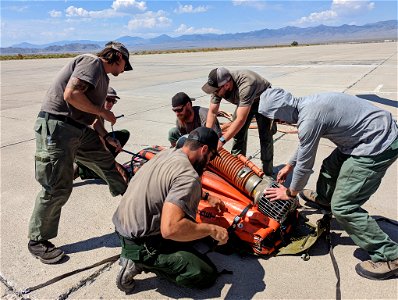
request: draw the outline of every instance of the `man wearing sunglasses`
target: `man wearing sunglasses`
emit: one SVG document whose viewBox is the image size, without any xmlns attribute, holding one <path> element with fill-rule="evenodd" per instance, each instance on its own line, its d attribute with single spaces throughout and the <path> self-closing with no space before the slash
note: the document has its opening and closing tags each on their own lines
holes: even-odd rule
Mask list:
<svg viewBox="0 0 398 300">
<path fill-rule="evenodd" d="M 104 118 L 97 118 L 94 123 L 93 126 L 95 130 L 99 135 L 106 148 L 110 151 L 115 159 L 129 139 L 130 135 L 129 130 L 120 130 L 109 132 L 105 129 L 104 122 Z M 76 160 L 76 164 L 74 168 L 74 178 L 80 177 L 82 179 L 100 179 L 101 177 L 96 173 L 82 163 Z M 111 111 L 113 107 L 118 101 L 120 98 L 112 87 L 109 87 L 104 105 L 104 110 Z M 118 169 L 124 174 L 124 171 L 120 165 L 116 161 L 115 163 Z"/>
<path fill-rule="evenodd" d="M 189 97 L 185 92 L 179 92 L 173 96 L 172 101 L 172 109 L 176 115 L 176 127 L 171 128 L 169 131 L 168 139 L 172 147 L 175 147 L 178 139 L 182 136 L 189 133 L 196 128 L 206 125 L 206 121 L 208 112 L 208 109 L 203 107 L 197 106 L 192 106 L 192 101 L 196 100 Z M 220 126 L 217 119 L 216 119 L 212 128 L 217 134 L 220 137 L 222 133 Z"/>
<path fill-rule="evenodd" d="M 134 277 L 142 272 L 153 272 L 180 286 L 192 288 L 205 288 L 211 286 L 215 281 L 218 275 L 217 269 L 208 257 L 196 251 L 189 242 L 210 236 L 221 245 L 226 243 L 228 239 L 228 231 L 224 228 L 213 224 L 199 223 L 195 222 L 197 208 L 201 198 L 206 199 L 202 194 L 200 178 L 209 162 L 217 155 L 218 137 L 214 130 L 204 127 L 199 127 L 191 132 L 180 149 L 173 148 L 162 151 L 140 168 L 139 175 L 133 177 L 113 217 L 113 222 L 120 238 L 122 249 L 119 263 L 121 267 L 116 279 L 117 288 L 129 294 L 134 290 L 135 282 Z M 217 202 L 210 205 L 217 206 Z"/>
<path fill-rule="evenodd" d="M 233 117 L 233 121 L 224 134 L 220 137 L 219 148 L 223 147 L 224 144 L 232 138 L 234 142 L 231 151 L 232 154 L 239 154 L 246 155 L 248 131 L 251 122 L 254 116 L 257 122 L 260 142 L 261 155 L 261 159 L 265 175 L 272 176 L 273 172 L 273 136 L 276 132 L 276 124 L 264 116 L 258 113 L 258 109 L 260 96 L 265 90 L 271 86 L 269 82 L 258 74 L 249 70 L 239 70 L 231 72 L 223 66 L 212 70 L 209 74 L 207 82 L 203 85 L 202 90 L 206 93 L 212 95 L 206 124 L 207 127 L 211 128 L 216 120 L 222 98 L 237 106 Z"/>
</svg>

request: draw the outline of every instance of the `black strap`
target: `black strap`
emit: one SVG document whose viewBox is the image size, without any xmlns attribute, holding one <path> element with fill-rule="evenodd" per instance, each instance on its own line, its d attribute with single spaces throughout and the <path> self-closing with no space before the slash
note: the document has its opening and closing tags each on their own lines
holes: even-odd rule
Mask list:
<svg viewBox="0 0 398 300">
<path fill-rule="evenodd" d="M 326 225 L 325 235 L 329 245 L 329 252 L 333 266 L 337 280 L 336 285 L 336 300 L 341 300 L 340 278 L 340 274 L 338 265 L 333 252 L 334 245 L 333 245 L 331 232 L 330 231 L 331 219 L 332 219 L 330 214 L 325 214 L 323 218 L 322 219 L 328 223 L 324 224 Z"/>
<path fill-rule="evenodd" d="M 110 265 L 117 261 L 119 259 L 120 255 L 114 255 L 89 266 L 72 271 L 53 278 L 41 284 L 31 287 L 24 289 L 21 293 L 22 295 L 27 294 L 31 292 L 52 284 L 72 275 L 82 272 L 107 263 Z"/>
<path fill-rule="evenodd" d="M 236 227 L 240 221 L 246 214 L 249 209 L 254 205 L 250 204 L 246 206 L 239 215 L 234 218 L 233 222 L 229 227 L 227 230 L 229 234 L 230 233 L 236 229 Z"/>
</svg>

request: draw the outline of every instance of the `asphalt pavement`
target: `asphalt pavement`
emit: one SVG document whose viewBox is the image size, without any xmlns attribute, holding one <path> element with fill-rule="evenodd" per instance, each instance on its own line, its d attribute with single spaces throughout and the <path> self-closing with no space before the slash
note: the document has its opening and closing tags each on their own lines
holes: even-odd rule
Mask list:
<svg viewBox="0 0 398 300">
<path fill-rule="evenodd" d="M 1 61 L 1 207 L 0 298 L 8 299 L 210 299 L 335 299 L 337 278 L 328 250 L 328 243 L 323 239 L 310 250 L 310 260 L 304 261 L 298 256 L 284 256 L 265 259 L 251 256 L 225 255 L 213 252 L 209 254 L 219 269 L 233 270 L 233 275 L 222 275 L 211 289 L 201 290 L 179 288 L 150 273 L 138 275 L 136 293 L 127 296 L 116 288 L 115 280 L 119 267 L 117 262 L 100 266 L 79 273 L 25 295 L 21 291 L 68 272 L 88 266 L 121 252 L 111 219 L 120 199 L 111 197 L 107 186 L 96 180 L 76 180 L 72 194 L 62 213 L 58 235 L 52 242 L 68 253 L 69 259 L 58 265 L 46 265 L 31 256 L 27 249 L 28 222 L 32 212 L 36 195 L 41 188 L 34 178 L 34 161 L 35 143 L 33 126 L 46 91 L 56 74 L 71 59 L 44 59 L 36 60 Z M 358 96 L 390 112 L 397 118 L 397 42 L 342 44 L 259 49 L 146 55 L 132 55 L 131 60 L 134 70 L 111 78 L 110 83 L 121 98 L 114 108 L 115 115 L 125 114 L 114 124 L 114 129 L 128 129 L 132 135 L 124 149 L 135 152 L 150 145 L 168 146 L 167 132 L 175 123 L 175 116 L 171 109 L 171 97 L 182 90 L 195 99 L 194 105 L 209 106 L 209 97 L 200 90 L 212 68 L 222 66 L 232 69 L 249 69 L 259 73 L 271 82 L 274 87 L 282 87 L 298 96 L 327 91 L 336 91 Z M 332 221 L 332 241 L 340 278 L 340 291 L 343 299 L 398 299 L 398 280 L 372 281 L 358 276 L 354 269 L 356 264 L 368 258 L 366 253 L 357 247 L 336 222 Z M 364 206 L 373 217 L 381 216 L 397 221 L 397 163 L 393 164 L 385 176 L 380 188 Z M 297 146 L 297 134 L 278 132 L 275 136 L 275 151 L 274 164 L 277 169 L 287 162 Z M 314 169 L 307 187 L 314 189 L 322 160 L 335 148 L 328 140 L 321 140 Z M 258 132 L 253 128 L 249 133 L 248 154 L 255 155 L 253 161 L 260 166 Z M 398 231 L 395 225 L 381 221 L 379 225 L 388 233 L 393 240 L 398 241 Z M 320 211 L 304 206 L 303 213 L 314 221 L 321 216 Z M 132 158 L 125 152 L 116 157 L 122 164 Z M 223 102 L 220 109 L 233 113 L 233 106 Z"/>
</svg>

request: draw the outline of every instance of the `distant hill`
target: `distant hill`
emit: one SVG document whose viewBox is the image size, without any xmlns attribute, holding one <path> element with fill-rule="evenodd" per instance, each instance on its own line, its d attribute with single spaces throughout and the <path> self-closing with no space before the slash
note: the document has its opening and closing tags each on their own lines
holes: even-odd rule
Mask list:
<svg viewBox="0 0 398 300">
<path fill-rule="evenodd" d="M 301 44 L 307 44 L 341 42 L 356 42 L 390 40 L 397 40 L 398 20 L 389 20 L 360 26 L 352 25 L 342 25 L 337 27 L 321 25 L 314 27 L 301 28 L 290 26 L 277 29 L 266 29 L 248 32 L 231 34 L 202 34 L 184 35 L 176 37 L 171 37 L 164 34 L 155 38 L 147 39 L 138 37 L 124 36 L 115 40 L 122 42 L 131 52 L 147 50 L 165 50 L 182 49 L 211 48 L 215 47 L 222 48 L 279 45 L 290 45 L 294 40 Z M 26 54 L 47 53 L 94 52 L 102 49 L 107 41 L 74 40 L 76 41 L 61 41 L 40 45 L 36 45 L 24 42 L 5 48 L 0 48 L 0 54 L 4 55 L 11 54 Z"/>
</svg>

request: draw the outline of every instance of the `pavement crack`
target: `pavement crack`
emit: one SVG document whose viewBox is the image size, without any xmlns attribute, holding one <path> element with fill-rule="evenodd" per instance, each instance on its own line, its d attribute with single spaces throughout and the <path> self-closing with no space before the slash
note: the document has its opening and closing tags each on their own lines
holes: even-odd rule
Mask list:
<svg viewBox="0 0 398 300">
<path fill-rule="evenodd" d="M 24 140 L 13 143 L 12 143 L 5 145 L 1 146 L 0 149 L 6 148 L 12 146 L 20 144 L 27 142 L 29 142 L 35 140 L 35 138 L 31 138 L 31 139 Z"/>
<path fill-rule="evenodd" d="M 68 299 L 69 296 L 73 293 L 77 291 L 81 288 L 89 284 L 93 283 L 96 279 L 98 277 L 103 273 L 106 271 L 109 271 L 111 267 L 115 262 L 109 262 L 101 268 L 86 278 L 81 280 L 81 281 L 64 293 L 58 296 L 57 300 L 63 300 Z"/>
<path fill-rule="evenodd" d="M 3 295 L 0 295 L 0 296 L 2 299 L 6 297 L 7 294 L 11 293 L 15 295 L 20 299 L 30 299 L 28 298 L 23 297 L 22 293 L 18 291 L 9 283 L 7 279 L 5 279 L 1 274 L 0 276 L 0 282 L 1 282 L 6 286 L 7 290 Z"/>
<path fill-rule="evenodd" d="M 344 89 L 343 93 L 345 93 L 345 92 L 353 87 L 363 79 L 367 76 L 373 72 L 381 66 L 387 61 L 391 58 L 395 56 L 397 54 L 395 53 L 389 57 L 385 59 L 379 64 L 377 65 L 372 69 L 368 72 L 366 73 L 356 81 L 346 88 Z"/>
</svg>

